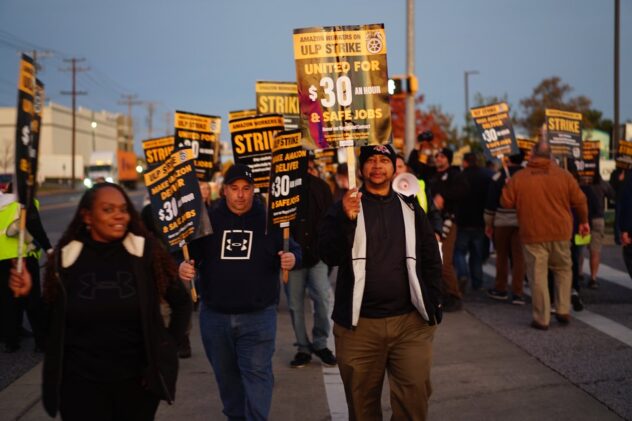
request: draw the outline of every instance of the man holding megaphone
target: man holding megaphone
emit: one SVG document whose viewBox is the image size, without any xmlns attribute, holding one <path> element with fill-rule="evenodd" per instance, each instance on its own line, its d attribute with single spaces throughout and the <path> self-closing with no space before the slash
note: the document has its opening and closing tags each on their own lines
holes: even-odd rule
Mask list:
<svg viewBox="0 0 632 421">
<path fill-rule="evenodd" d="M 434 231 L 419 203 L 396 193 L 391 186 L 396 164 L 396 153 L 390 145 L 362 146 L 359 161 L 363 185 L 361 189 L 352 189 L 330 208 L 321 224 L 319 248 L 323 261 L 332 266 L 339 266 L 333 313 L 335 343 L 339 369 L 344 385 L 350 419 L 380 419 L 382 415 L 380 399 L 384 372 L 388 373 L 391 386 L 391 405 L 394 419 L 425 419 L 431 390 L 430 383 L 431 350 L 434 333 L 442 316 L 440 282 L 442 264 Z"/>
</svg>

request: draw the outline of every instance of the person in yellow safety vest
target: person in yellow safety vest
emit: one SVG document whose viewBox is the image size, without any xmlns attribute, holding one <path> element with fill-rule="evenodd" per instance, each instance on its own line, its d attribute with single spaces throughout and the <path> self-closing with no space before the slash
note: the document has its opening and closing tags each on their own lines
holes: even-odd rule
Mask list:
<svg viewBox="0 0 632 421">
<path fill-rule="evenodd" d="M 419 187 L 419 191 L 417 194 L 417 199 L 421 207 L 425 212 L 434 231 L 438 241 L 440 241 L 443 222 L 439 211 L 434 204 L 434 201 L 428 200 L 429 192 L 424 180 L 422 179 L 418 179 Z M 398 154 L 396 158 L 396 164 L 394 177 L 407 172 L 413 174 L 402 155 Z"/>
<path fill-rule="evenodd" d="M 25 265 L 32 275 L 32 279 L 37 280 L 26 297 L 17 297 L 10 287 L 9 282 L 10 271 L 17 261 L 18 255 L 20 205 L 15 195 L 10 193 L 0 193 L 0 336 L 4 338 L 4 352 L 16 352 L 19 348 L 20 336 L 23 332 L 22 319 L 25 309 L 27 314 L 35 341 L 35 350 L 41 350 L 43 346 L 43 308 L 41 298 L 39 278 L 39 259 L 41 255 L 41 249 L 52 251 L 52 247 L 41 222 L 38 210 L 39 205 L 38 201 L 34 200 L 28 210 L 26 225 L 27 231 L 22 250 Z"/>
</svg>

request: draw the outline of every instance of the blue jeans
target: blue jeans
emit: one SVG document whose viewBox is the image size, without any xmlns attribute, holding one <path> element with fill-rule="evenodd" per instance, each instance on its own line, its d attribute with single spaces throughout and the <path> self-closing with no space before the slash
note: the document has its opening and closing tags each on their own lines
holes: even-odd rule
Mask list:
<svg viewBox="0 0 632 421">
<path fill-rule="evenodd" d="M 326 347 L 330 330 L 329 297 L 330 286 L 327 271 L 327 265 L 320 260 L 316 265 L 310 268 L 294 270 L 289 273 L 289 279 L 284 288 L 287 298 L 297 345 L 299 352 L 311 353 L 312 350 L 320 350 Z M 312 333 L 312 343 L 311 346 L 307 334 L 304 313 L 305 290 L 309 291 L 309 296 L 314 305 L 314 317 Z"/>
<path fill-rule="evenodd" d="M 272 358 L 275 348 L 276 324 L 277 314 L 275 305 L 256 312 L 240 314 L 224 314 L 213 311 L 202 302 L 200 313 L 200 326 L 202 339 L 206 354 L 212 366 L 219 389 L 223 405 L 223 413 L 231 420 L 265 420 L 269 417 L 274 379 L 272 368 Z"/>
<path fill-rule="evenodd" d="M 456 268 L 458 278 L 470 278 L 472 288 L 476 290 L 481 288 L 483 283 L 483 268 L 482 270 L 485 241 L 484 228 L 459 228 L 455 245 L 454 258 L 454 264 Z M 469 258 L 466 263 L 466 256 L 469 252 Z"/>
</svg>

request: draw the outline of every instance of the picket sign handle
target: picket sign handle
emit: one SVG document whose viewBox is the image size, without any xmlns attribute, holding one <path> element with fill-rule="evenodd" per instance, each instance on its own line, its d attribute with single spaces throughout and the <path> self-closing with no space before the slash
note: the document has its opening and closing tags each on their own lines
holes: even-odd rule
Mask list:
<svg viewBox="0 0 632 421">
<path fill-rule="evenodd" d="M 192 279 L 191 282 L 191 296 L 192 300 L 194 303 L 198 301 L 198 297 L 197 292 L 195 287 L 195 283 Z M 190 258 L 187 244 L 185 244 L 182 248 L 183 253 L 185 261 L 188 262 L 190 261 Z"/>
<path fill-rule="evenodd" d="M 508 181 L 511 177 L 509 170 L 506 163 L 504 159 L 504 154 L 500 154 L 499 156 L 498 154 L 498 159 L 500 159 L 502 165 L 505 172 L 505 174 Z"/>
<path fill-rule="evenodd" d="M 17 270 L 21 275 L 23 268 L 23 260 L 24 244 L 26 229 L 26 218 L 27 214 L 26 209 L 27 208 L 20 204 L 20 215 L 19 230 L 18 253 Z"/>
<path fill-rule="evenodd" d="M 354 148 L 353 146 L 345 147 L 347 156 L 348 176 L 349 190 L 356 188 L 356 158 Z M 357 197 L 357 192 L 351 194 L 353 198 Z M 357 215 L 352 215 L 352 220 L 355 220 L 357 217 Z"/>
<path fill-rule="evenodd" d="M 289 252 L 289 246 L 290 228 L 288 227 L 284 227 L 283 230 L 283 250 L 285 253 Z M 284 284 L 288 284 L 289 275 L 289 271 L 285 269 L 283 269 L 282 274 L 282 279 Z"/>
</svg>

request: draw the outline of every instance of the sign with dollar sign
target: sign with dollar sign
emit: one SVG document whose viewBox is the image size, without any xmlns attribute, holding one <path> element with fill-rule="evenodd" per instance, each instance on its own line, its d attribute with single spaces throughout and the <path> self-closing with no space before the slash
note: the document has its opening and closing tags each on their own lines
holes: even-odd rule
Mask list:
<svg viewBox="0 0 632 421">
<path fill-rule="evenodd" d="M 487 159 L 500 158 L 516 154 L 519 150 L 515 137 L 509 113 L 509 107 L 506 102 L 502 102 L 486 106 L 470 108 L 470 113 L 483 140 L 484 151 Z"/>
<path fill-rule="evenodd" d="M 307 176 L 307 151 L 302 146 L 302 138 L 300 129 L 277 133 L 272 151 L 272 165 L 270 175 L 270 182 L 268 208 L 268 224 L 287 228 L 291 222 L 300 217 L 305 200 Z"/>
<path fill-rule="evenodd" d="M 180 111 L 176 111 L 174 115 L 174 121 L 175 133 L 174 140 L 176 149 L 187 148 L 192 148 L 195 158 L 194 165 L 197 178 L 202 181 L 210 181 L 212 177 L 212 173 L 218 161 L 219 139 L 221 128 L 221 118 L 216 116 L 206 115 Z"/>
<path fill-rule="evenodd" d="M 161 164 L 146 172 L 144 176 L 144 180 L 150 197 L 151 205 L 158 227 L 172 252 L 181 248 L 193 240 L 211 234 L 212 230 L 207 211 L 201 197 L 198 181 L 193 164 L 194 154 L 191 147 L 174 151 Z"/>
<path fill-rule="evenodd" d="M 362 146 L 372 144 L 385 144 L 391 142 L 391 117 L 388 92 L 387 54 L 385 33 L 383 24 L 304 28 L 294 30 L 294 51 L 297 75 L 298 95 L 301 117 L 301 127 L 305 129 L 304 145 L 311 148 Z"/>
<path fill-rule="evenodd" d="M 15 174 L 18 199 L 21 204 L 25 206 L 29 205 L 34 196 L 38 152 L 39 126 L 41 118 L 44 90 L 43 84 L 36 80 L 36 70 L 32 59 L 28 56 L 23 54 L 20 63 L 18 83 L 18 99 L 15 146 Z M 37 138 L 33 138 L 36 133 Z"/>
</svg>

